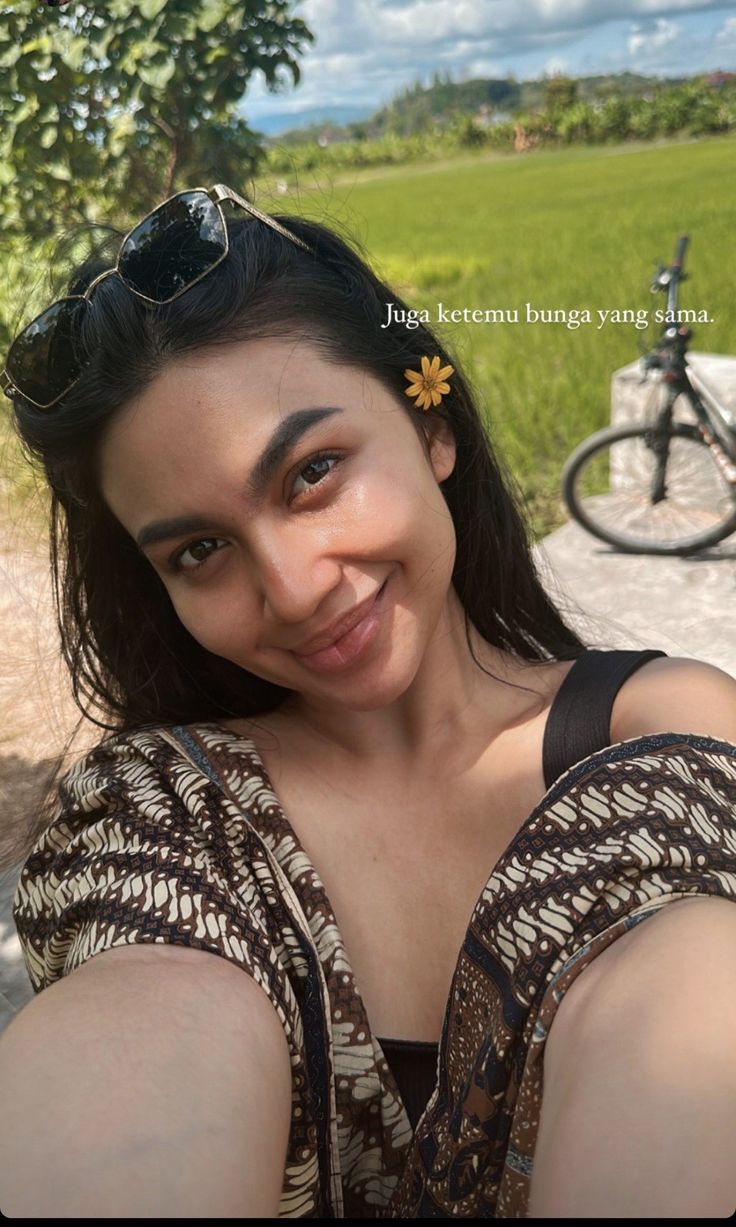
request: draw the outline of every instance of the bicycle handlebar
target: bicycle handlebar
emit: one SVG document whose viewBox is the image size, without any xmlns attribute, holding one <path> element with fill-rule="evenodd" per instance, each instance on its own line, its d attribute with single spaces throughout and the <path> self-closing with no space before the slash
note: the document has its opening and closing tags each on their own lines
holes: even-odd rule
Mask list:
<svg viewBox="0 0 736 1227">
<path fill-rule="evenodd" d="M 671 269 L 671 275 L 668 288 L 668 300 L 667 307 L 669 312 L 675 312 L 677 308 L 678 287 L 679 283 L 684 277 L 682 270 L 682 266 L 685 252 L 689 239 L 689 235 L 681 235 L 678 239 L 673 262 Z"/>
<path fill-rule="evenodd" d="M 679 237 L 677 244 L 673 262 L 673 266 L 681 271 L 683 263 L 685 251 L 687 247 L 689 239 L 689 235 L 683 235 Z"/>
</svg>

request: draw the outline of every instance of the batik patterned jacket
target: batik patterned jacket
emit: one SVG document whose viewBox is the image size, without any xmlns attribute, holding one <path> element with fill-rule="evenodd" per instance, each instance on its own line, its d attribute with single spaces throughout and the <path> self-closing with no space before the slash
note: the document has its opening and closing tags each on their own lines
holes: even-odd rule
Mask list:
<svg viewBox="0 0 736 1227">
<path fill-rule="evenodd" d="M 525 1217 L 539 1120 L 545 1040 L 560 1003 L 578 974 L 618 937 L 676 899 L 712 895 L 736 901 L 736 745 L 679 732 L 636 738 L 603 749 L 572 766 L 555 781 L 490 872 L 471 915 L 452 981 L 439 1049 L 435 1089 L 414 1133 L 392 1074 L 370 1026 L 330 902 L 318 874 L 289 824 L 253 742 L 213 722 L 178 726 L 154 726 L 113 736 L 80 759 L 63 777 L 53 818 L 26 861 L 17 887 L 14 916 L 33 988 L 40 991 L 104 950 L 131 943 L 180 943 L 225 957 L 253 977 L 270 999 L 287 1037 L 292 1067 L 292 1117 L 279 1217 Z M 216 1030 L 201 1042 L 217 1043 Z"/>
</svg>

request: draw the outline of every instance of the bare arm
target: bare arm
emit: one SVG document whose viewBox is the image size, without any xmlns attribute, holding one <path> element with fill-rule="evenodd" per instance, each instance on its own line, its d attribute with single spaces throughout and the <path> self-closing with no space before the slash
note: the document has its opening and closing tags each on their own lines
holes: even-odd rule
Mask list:
<svg viewBox="0 0 736 1227">
<path fill-rule="evenodd" d="M 0 1084 L 4 1109 L 0 1117 L 0 1210 L 9 1217 L 277 1217 L 291 1116 L 291 1073 L 288 1046 L 278 1016 L 263 990 L 245 973 L 221 957 L 187 947 L 140 945 L 116 948 L 96 956 L 29 1002 L 0 1038 Z"/>
<path fill-rule="evenodd" d="M 598 956 L 606 971 L 595 970 L 592 993 L 581 996 L 555 1035 L 562 1007 L 550 1032 L 544 1066 L 544 1092 L 529 1200 L 529 1217 L 730 1217 L 736 1204 L 736 1061 L 732 1039 L 736 1002 L 736 906 L 726 899 L 697 899 L 673 902 Z"/>
</svg>

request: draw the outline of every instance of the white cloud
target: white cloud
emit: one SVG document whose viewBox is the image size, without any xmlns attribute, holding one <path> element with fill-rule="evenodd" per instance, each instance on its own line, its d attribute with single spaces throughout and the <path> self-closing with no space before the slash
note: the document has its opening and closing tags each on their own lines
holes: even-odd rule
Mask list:
<svg viewBox="0 0 736 1227">
<path fill-rule="evenodd" d="M 443 44 L 452 48 L 462 38 L 482 43 L 484 50 L 501 55 L 565 39 L 572 33 L 583 34 L 612 21 L 637 20 L 648 23 L 680 14 L 694 14 L 723 9 L 727 0 L 524 0 L 524 4 L 516 0 L 304 0 L 297 10 L 317 36 L 317 42 L 307 56 L 316 61 L 323 55 L 339 49 L 372 46 L 386 54 L 399 43 L 406 57 L 419 56 L 423 50 L 437 50 Z"/>
<path fill-rule="evenodd" d="M 545 73 L 552 75 L 566 73 L 569 69 L 569 61 L 559 56 L 551 56 L 545 61 L 544 68 Z"/>
<path fill-rule="evenodd" d="M 462 73 L 457 76 L 469 81 L 474 78 L 492 78 L 503 77 L 505 74 L 505 69 L 500 61 L 489 58 L 481 57 L 467 60 L 463 66 Z"/>
<path fill-rule="evenodd" d="M 335 38 L 354 31 L 354 46 L 365 32 L 385 45 L 393 38 L 405 39 L 404 51 L 465 37 L 497 41 L 499 51 L 506 53 L 512 47 L 532 43 L 537 39 L 572 31 L 583 32 L 616 20 L 645 20 L 717 10 L 724 8 L 727 0 L 526 0 L 523 4 L 516 0 L 305 0 L 301 12 L 308 24 L 320 30 L 320 43 L 334 43 Z"/>
<path fill-rule="evenodd" d="M 635 25 L 628 39 L 628 50 L 631 55 L 637 56 L 643 53 L 647 54 L 658 51 L 675 41 L 681 33 L 681 28 L 664 18 L 659 18 L 654 25 L 650 26 Z"/>
<path fill-rule="evenodd" d="M 724 8 L 727 0 L 464 0 L 305 0 L 294 8 L 317 38 L 301 59 L 302 81 L 299 88 L 274 97 L 256 77 L 244 100 L 244 111 L 254 117 L 263 112 L 351 102 L 360 105 L 378 105 L 415 80 L 427 81 L 435 70 L 450 67 L 456 80 L 476 75 L 535 75 L 558 71 L 577 73 L 584 58 L 593 72 L 625 68 L 635 56 L 637 69 L 668 73 L 673 64 L 684 65 L 684 72 L 701 70 L 703 63 L 687 65 L 693 21 Z M 718 52 L 730 51 L 736 40 L 735 19 L 728 18 L 719 33 Z M 680 19 L 689 19 L 687 40 L 678 36 Z M 709 54 L 714 47 L 713 33 L 703 43 Z"/>
<path fill-rule="evenodd" d="M 732 50 L 736 51 L 736 17 L 731 17 L 726 19 L 723 26 L 715 35 L 715 41 L 719 46 L 728 50 Z"/>
</svg>

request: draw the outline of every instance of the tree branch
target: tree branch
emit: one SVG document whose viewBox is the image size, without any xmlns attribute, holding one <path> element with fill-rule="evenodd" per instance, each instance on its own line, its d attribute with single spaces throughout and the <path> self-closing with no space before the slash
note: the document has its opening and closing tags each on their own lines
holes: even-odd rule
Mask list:
<svg viewBox="0 0 736 1227">
<path fill-rule="evenodd" d="M 164 120 L 159 116 L 151 116 L 152 121 L 162 130 L 172 143 L 172 146 L 166 170 L 163 192 L 166 197 L 172 195 L 172 189 L 179 153 L 179 140 L 177 132 Z"/>
</svg>

